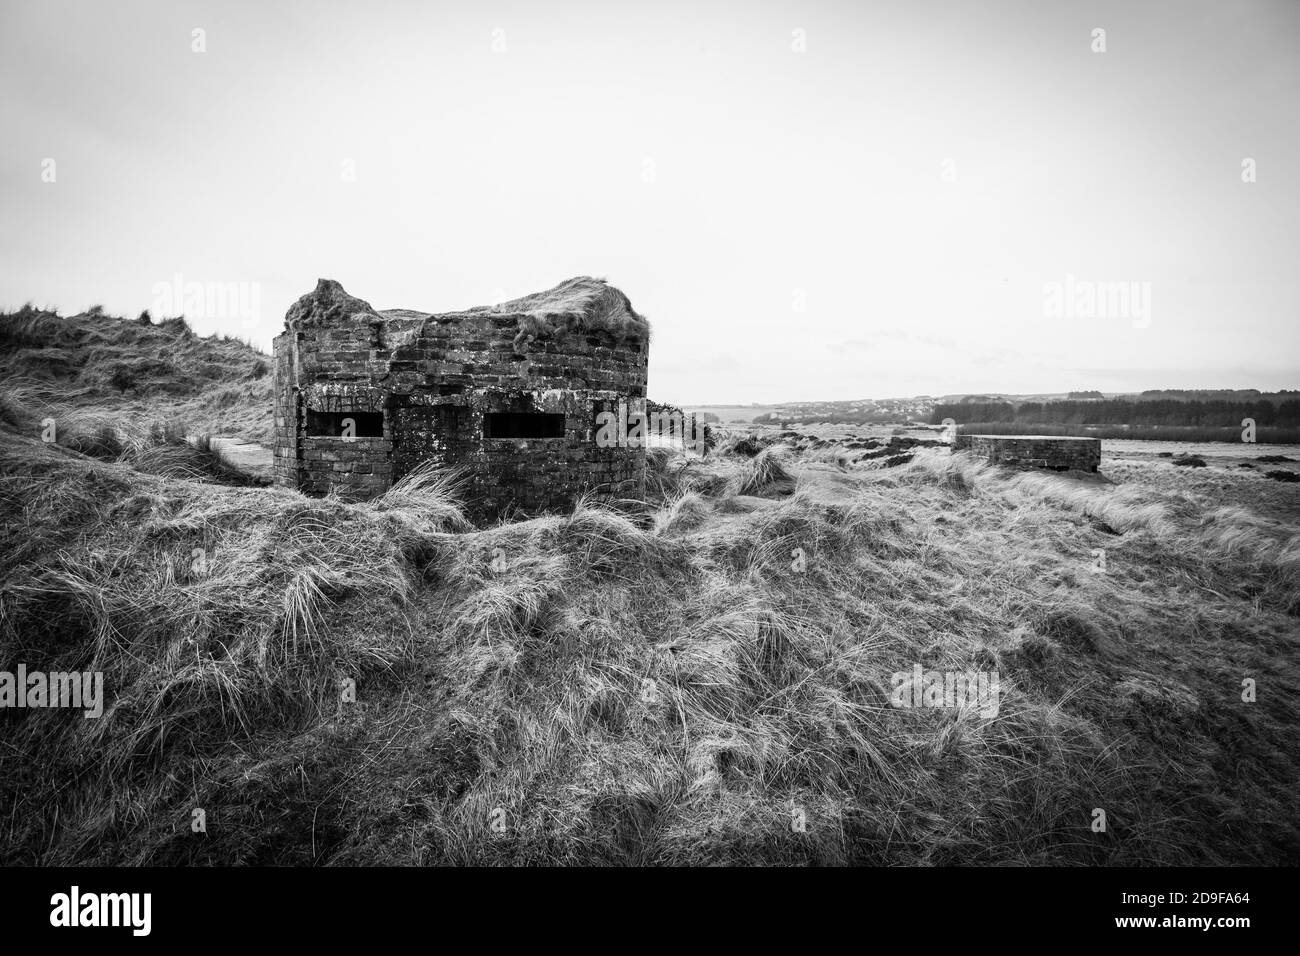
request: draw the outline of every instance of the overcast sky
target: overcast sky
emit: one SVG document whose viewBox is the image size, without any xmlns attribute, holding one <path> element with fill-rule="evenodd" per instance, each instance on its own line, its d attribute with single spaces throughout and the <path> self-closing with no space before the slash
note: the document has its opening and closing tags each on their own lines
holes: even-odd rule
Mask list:
<svg viewBox="0 0 1300 956">
<path fill-rule="evenodd" d="M 447 311 L 530 293 L 580 273 L 607 277 L 651 320 L 650 397 L 680 403 L 837 399 L 977 391 L 1133 390 L 1154 387 L 1300 387 L 1300 2 L 709 2 L 183 2 L 0 2 L 0 307 L 32 300 L 73 313 L 95 302 L 129 316 L 158 302 L 162 283 L 242 283 L 257 294 L 259 314 L 190 315 L 197 330 L 239 333 L 267 350 L 291 302 L 328 276 L 376 307 Z M 1098 282 L 1135 293 L 1115 316 L 1087 303 Z"/>
</svg>

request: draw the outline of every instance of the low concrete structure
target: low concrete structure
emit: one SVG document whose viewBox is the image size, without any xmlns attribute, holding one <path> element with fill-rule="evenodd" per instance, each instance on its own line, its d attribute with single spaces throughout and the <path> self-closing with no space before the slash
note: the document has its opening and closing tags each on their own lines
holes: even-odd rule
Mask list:
<svg viewBox="0 0 1300 956">
<path fill-rule="evenodd" d="M 1049 436 L 1011 436 L 958 434 L 953 447 L 954 452 L 965 451 L 995 464 L 1041 468 L 1059 471 L 1075 471 L 1098 472 L 1101 460 L 1101 440 L 1093 438 Z"/>
</svg>

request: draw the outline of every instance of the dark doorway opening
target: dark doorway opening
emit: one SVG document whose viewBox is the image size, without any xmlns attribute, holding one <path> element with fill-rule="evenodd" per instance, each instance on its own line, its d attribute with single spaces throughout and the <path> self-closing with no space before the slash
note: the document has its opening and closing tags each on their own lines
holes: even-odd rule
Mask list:
<svg viewBox="0 0 1300 956">
<path fill-rule="evenodd" d="M 500 412 L 485 415 L 485 436 L 490 439 L 544 439 L 563 438 L 565 434 L 565 415 L 558 413 Z"/>
<path fill-rule="evenodd" d="M 431 406 L 398 404 L 393 408 L 391 428 L 394 442 L 391 456 L 393 481 L 398 480 L 420 467 L 446 468 L 453 467 L 463 460 L 466 453 L 466 407 L 442 404 Z"/>
<path fill-rule="evenodd" d="M 338 413 L 307 410 L 307 436 L 318 437 L 383 437 L 383 412 L 348 412 Z"/>
</svg>

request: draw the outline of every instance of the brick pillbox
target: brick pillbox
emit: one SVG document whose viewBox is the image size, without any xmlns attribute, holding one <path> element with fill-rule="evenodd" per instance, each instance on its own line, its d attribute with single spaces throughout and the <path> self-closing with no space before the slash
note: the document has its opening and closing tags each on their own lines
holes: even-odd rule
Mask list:
<svg viewBox="0 0 1300 956">
<path fill-rule="evenodd" d="M 274 340 L 274 483 L 317 496 L 332 492 L 352 501 L 374 498 L 421 464 L 456 470 L 462 477 L 462 495 L 471 518 L 490 521 L 511 507 L 526 514 L 568 508 L 585 491 L 603 500 L 645 495 L 645 447 L 597 447 L 597 416 L 606 411 L 620 417 L 645 411 L 649 326 L 620 291 L 602 281 L 581 276 L 545 292 L 497 305 L 438 315 L 401 309 L 380 311 L 345 292 L 338 282 L 323 279 L 287 311 L 285 331 Z"/>
</svg>

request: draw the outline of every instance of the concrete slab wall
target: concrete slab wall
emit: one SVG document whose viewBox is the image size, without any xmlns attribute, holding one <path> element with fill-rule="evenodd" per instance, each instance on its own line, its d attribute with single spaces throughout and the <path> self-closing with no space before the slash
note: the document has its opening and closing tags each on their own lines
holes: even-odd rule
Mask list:
<svg viewBox="0 0 1300 956">
<path fill-rule="evenodd" d="M 1068 470 L 1095 472 L 1099 469 L 1101 458 L 1101 444 L 1100 439 L 1045 436 L 999 436 L 958 434 L 953 451 L 965 451 L 992 463 L 1063 471 Z"/>
</svg>

